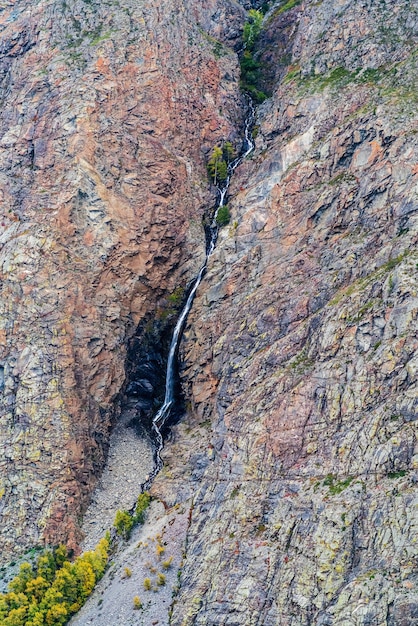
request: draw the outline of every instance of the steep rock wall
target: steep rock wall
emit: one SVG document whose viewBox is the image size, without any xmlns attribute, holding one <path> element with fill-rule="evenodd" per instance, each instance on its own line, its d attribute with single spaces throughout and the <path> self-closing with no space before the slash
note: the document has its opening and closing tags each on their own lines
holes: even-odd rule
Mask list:
<svg viewBox="0 0 418 626">
<path fill-rule="evenodd" d="M 165 451 L 166 469 L 153 488 L 169 505 L 191 498 L 190 520 L 179 594 L 175 601 L 172 625 L 290 626 L 368 624 L 413 626 L 418 618 L 416 521 L 418 452 L 416 443 L 417 395 L 417 259 L 418 159 L 417 76 L 418 10 L 414 2 L 305 1 L 288 11 L 272 10 L 266 21 L 260 57 L 267 67 L 266 80 L 274 89 L 273 97 L 258 109 L 256 155 L 240 167 L 231 192 L 231 224 L 222 231 L 204 287 L 200 289 L 183 344 L 183 379 L 192 408 Z"/>
<path fill-rule="evenodd" d="M 244 11 L 236 2 L 207 2 L 203 8 L 187 0 L 158 2 L 130 1 L 99 3 L 79 0 L 32 2 L 7 3 L 1 17 L 0 164 L 1 231 L 0 236 L 1 306 L 0 329 L 0 509 L 2 524 L 0 551 L 3 558 L 30 545 L 67 540 L 73 547 L 77 544 L 79 516 L 103 466 L 115 401 L 125 379 L 126 343 L 140 321 L 166 295 L 192 278 L 204 254 L 203 212 L 212 205 L 205 168 L 205 155 L 220 138 L 236 139 L 241 120 L 237 59 L 231 48 L 239 38 Z M 229 47 L 213 38 L 220 37 Z"/>
</svg>

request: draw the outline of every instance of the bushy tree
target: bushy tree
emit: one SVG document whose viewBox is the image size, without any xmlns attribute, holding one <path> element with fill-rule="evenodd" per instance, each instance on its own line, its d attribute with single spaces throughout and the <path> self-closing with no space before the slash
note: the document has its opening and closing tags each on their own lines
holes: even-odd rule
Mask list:
<svg viewBox="0 0 418 626">
<path fill-rule="evenodd" d="M 79 610 L 92 591 L 97 581 L 102 577 L 107 563 L 109 546 L 109 536 L 99 542 L 94 551 L 86 552 L 71 563 L 68 559 L 68 553 L 65 546 L 60 546 L 53 551 L 48 551 L 39 556 L 35 568 L 27 563 L 21 565 L 19 573 L 9 585 L 9 592 L 5 594 L 0 594 L 0 626 L 58 626 L 66 624 L 72 615 Z"/>
<path fill-rule="evenodd" d="M 117 533 L 125 539 L 129 539 L 134 522 L 133 518 L 129 512 L 125 510 L 118 510 L 115 517 L 114 524 Z"/>
<path fill-rule="evenodd" d="M 216 217 L 216 222 L 219 226 L 223 226 L 229 223 L 230 219 L 230 214 L 228 206 L 227 207 L 226 205 L 219 208 Z"/>
</svg>

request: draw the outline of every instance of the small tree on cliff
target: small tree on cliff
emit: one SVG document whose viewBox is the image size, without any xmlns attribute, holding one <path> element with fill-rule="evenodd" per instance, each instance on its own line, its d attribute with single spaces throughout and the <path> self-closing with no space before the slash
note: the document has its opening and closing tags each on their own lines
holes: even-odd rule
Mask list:
<svg viewBox="0 0 418 626">
<path fill-rule="evenodd" d="M 208 162 L 208 171 L 211 178 L 212 178 L 215 185 L 225 182 L 228 176 L 228 166 L 235 156 L 235 152 L 231 142 L 228 141 L 223 143 L 222 147 L 218 146 L 214 147 Z"/>
<path fill-rule="evenodd" d="M 216 145 L 213 149 L 211 156 L 208 162 L 208 171 L 215 185 L 226 180 L 227 176 L 227 163 L 224 161 L 223 156 L 222 148 Z"/>
</svg>

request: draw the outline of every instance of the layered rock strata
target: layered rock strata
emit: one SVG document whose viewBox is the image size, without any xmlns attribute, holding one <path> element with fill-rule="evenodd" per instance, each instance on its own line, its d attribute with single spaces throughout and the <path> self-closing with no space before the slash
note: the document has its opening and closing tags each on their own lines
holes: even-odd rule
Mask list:
<svg viewBox="0 0 418 626">
<path fill-rule="evenodd" d="M 216 37 L 232 46 L 239 40 L 244 11 L 239 4 L 214 0 L 201 7 L 190 1 L 134 2 L 45 1 L 38 3 L 20 1 L 6 3 L 1 16 L 1 46 L 0 195 L 2 212 L 0 242 L 1 299 L 0 336 L 0 508 L 2 523 L 0 551 L 2 560 L 30 545 L 66 541 L 74 548 L 79 538 L 79 518 L 104 462 L 115 403 L 125 380 L 126 344 L 143 318 L 156 309 L 163 297 L 191 280 L 204 254 L 203 214 L 212 204 L 205 167 L 205 155 L 221 138 L 236 140 L 241 118 L 237 56 Z"/>
<path fill-rule="evenodd" d="M 192 408 L 165 451 L 166 469 L 153 488 L 168 505 L 189 499 L 191 510 L 179 594 L 173 605 L 172 625 L 274 626 L 346 625 L 412 626 L 418 620 L 417 571 L 417 315 L 418 103 L 417 84 L 418 9 L 415 2 L 321 1 L 304 1 L 285 12 L 280 2 L 267 15 L 260 54 L 273 95 L 258 110 L 256 152 L 238 171 L 230 194 L 231 224 L 222 231 L 205 283 L 198 293 L 183 346 L 183 380 Z"/>
</svg>

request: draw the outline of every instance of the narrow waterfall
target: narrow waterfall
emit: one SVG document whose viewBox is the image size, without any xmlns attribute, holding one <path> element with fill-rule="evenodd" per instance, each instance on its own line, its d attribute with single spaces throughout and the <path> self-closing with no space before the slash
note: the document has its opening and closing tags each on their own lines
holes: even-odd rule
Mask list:
<svg viewBox="0 0 418 626">
<path fill-rule="evenodd" d="M 175 369 L 178 350 L 187 318 L 192 306 L 198 288 L 203 278 L 207 268 L 209 258 L 215 249 L 219 227 L 216 220 L 219 211 L 225 204 L 225 199 L 233 172 L 254 149 L 255 143 L 251 133 L 255 114 L 254 106 L 250 98 L 248 105 L 248 112 L 245 122 L 245 132 L 242 153 L 228 165 L 228 175 L 222 187 L 218 187 L 219 199 L 210 227 L 205 260 L 195 280 L 175 327 L 170 345 L 167 367 L 165 386 L 165 396 L 163 404 L 154 418 L 152 427 L 155 434 L 155 465 L 154 469 L 141 489 L 146 491 L 151 485 L 153 480 L 162 467 L 161 452 L 163 448 L 163 439 L 161 431 L 163 427 L 167 422 L 172 412 L 175 399 Z"/>
</svg>

